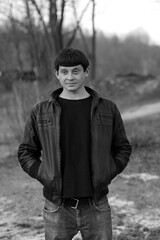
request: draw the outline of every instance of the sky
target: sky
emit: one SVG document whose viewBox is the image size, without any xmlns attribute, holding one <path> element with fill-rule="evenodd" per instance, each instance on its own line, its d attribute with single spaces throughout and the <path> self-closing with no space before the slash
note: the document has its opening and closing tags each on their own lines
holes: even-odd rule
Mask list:
<svg viewBox="0 0 160 240">
<path fill-rule="evenodd" d="M 96 29 L 103 31 L 107 35 L 118 35 L 119 37 L 123 37 L 131 32 L 136 32 L 140 33 L 146 32 L 149 36 L 152 42 L 160 45 L 160 0 L 95 0 L 96 4 L 96 14 L 95 19 Z M 81 23 L 82 27 L 90 31 L 91 25 L 91 16 L 90 7 L 85 14 Z M 80 15 L 89 0 L 76 0 L 77 8 L 77 14 Z M 5 5 L 8 1 L 14 3 L 17 8 L 19 3 L 23 0 L 0 0 L 1 6 L 3 1 Z M 70 24 L 74 23 L 75 19 L 70 19 L 70 10 L 69 10 L 66 17 L 65 22 L 66 24 Z M 37 2 L 42 2 L 45 0 L 37 0 Z M 17 11 L 16 14 L 19 15 L 21 11 Z M 71 0 L 67 1 L 71 4 Z"/>
<path fill-rule="evenodd" d="M 160 44 L 160 0 L 96 0 L 96 18 L 95 22 L 96 24 L 96 28 L 103 31 L 107 35 L 117 34 L 119 36 L 123 36 L 129 33 L 129 32 L 136 31 L 141 33 L 146 32 L 150 37 L 152 42 Z M 89 28 L 90 17 L 89 14 L 85 14 L 85 17 L 83 18 L 82 25 Z M 85 7 L 86 0 L 80 0 L 81 4 Z"/>
</svg>

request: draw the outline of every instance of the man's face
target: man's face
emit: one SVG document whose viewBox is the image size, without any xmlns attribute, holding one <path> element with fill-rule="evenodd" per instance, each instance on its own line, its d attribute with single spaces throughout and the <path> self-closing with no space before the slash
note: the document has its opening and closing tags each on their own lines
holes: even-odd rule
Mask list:
<svg viewBox="0 0 160 240">
<path fill-rule="evenodd" d="M 78 65 L 76 66 L 70 67 L 66 67 L 60 66 L 58 71 L 55 72 L 56 76 L 60 82 L 61 85 L 65 90 L 70 91 L 77 91 L 82 88 L 84 87 L 84 83 L 86 78 L 87 77 L 89 72 L 89 68 L 84 72 L 82 65 Z"/>
</svg>

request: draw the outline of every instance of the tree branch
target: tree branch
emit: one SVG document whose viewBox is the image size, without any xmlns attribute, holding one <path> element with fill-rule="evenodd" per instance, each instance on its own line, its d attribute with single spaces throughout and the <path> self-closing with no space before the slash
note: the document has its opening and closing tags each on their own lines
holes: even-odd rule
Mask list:
<svg viewBox="0 0 160 240">
<path fill-rule="evenodd" d="M 62 28 L 64 19 L 64 13 L 66 2 L 66 0 L 62 0 L 61 5 L 61 15 L 59 25 L 59 31 L 62 32 Z"/>
<path fill-rule="evenodd" d="M 75 29 L 74 29 L 71 37 L 67 43 L 68 44 L 66 44 L 68 48 L 72 43 L 75 38 L 77 32 L 80 27 L 80 23 L 83 17 L 89 6 L 91 1 L 89 1 L 83 10 L 79 19 L 78 18 L 76 9 L 75 5 L 75 1 L 73 0 L 72 3 L 73 8 L 74 12 L 74 14 L 76 21 L 76 25 Z"/>
<path fill-rule="evenodd" d="M 43 26 L 46 36 L 46 37 L 48 41 L 49 46 L 50 44 L 51 50 L 52 48 L 52 44 L 50 40 L 50 37 L 47 27 L 43 18 L 41 10 L 38 5 L 36 1 L 37 0 L 29 0 L 35 8 L 38 14 Z"/>
</svg>

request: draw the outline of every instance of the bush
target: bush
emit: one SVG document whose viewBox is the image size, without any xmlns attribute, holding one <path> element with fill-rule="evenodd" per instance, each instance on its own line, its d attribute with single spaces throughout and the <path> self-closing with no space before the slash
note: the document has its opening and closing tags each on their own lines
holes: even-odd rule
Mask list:
<svg viewBox="0 0 160 240">
<path fill-rule="evenodd" d="M 27 117 L 31 108 L 40 98 L 39 88 L 37 82 L 27 82 L 17 81 L 13 86 L 13 90 L 12 94 L 9 95 L 9 100 L 8 98 L 9 103 L 6 108 L 8 117 L 9 125 L 17 141 L 20 142 L 24 128 L 24 125 Z"/>
<path fill-rule="evenodd" d="M 156 147 L 159 143 L 157 142 L 155 137 L 149 133 L 148 132 L 140 133 L 137 132 L 136 134 L 130 137 L 130 141 L 132 145 L 133 148 L 135 149 L 150 148 Z"/>
</svg>

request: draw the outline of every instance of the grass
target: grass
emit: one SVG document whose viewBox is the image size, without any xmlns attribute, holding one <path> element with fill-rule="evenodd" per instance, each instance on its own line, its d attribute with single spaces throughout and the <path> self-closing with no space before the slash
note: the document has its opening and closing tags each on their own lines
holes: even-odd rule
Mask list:
<svg viewBox="0 0 160 240">
<path fill-rule="evenodd" d="M 160 120 L 160 115 L 158 114 L 154 114 L 156 115 L 146 117 L 144 118 L 135 119 L 134 121 L 129 121 L 125 123 L 127 134 L 131 142 L 134 149 L 134 150 L 146 149 L 155 148 L 159 146 L 160 144 L 160 123 L 159 118 Z"/>
<path fill-rule="evenodd" d="M 159 210 L 160 208 L 159 198 L 160 198 L 160 163 L 160 114 L 152 116 L 134 120 L 125 123 L 127 134 L 129 138 L 133 148 L 132 156 L 127 168 L 125 169 L 124 173 L 117 178 L 112 184 L 110 188 L 110 193 L 111 197 L 116 195 L 118 199 L 122 199 L 129 203 L 133 201 L 133 207 L 128 205 L 124 205 L 123 212 L 122 207 L 117 207 L 113 206 L 113 220 L 114 240 L 159 240 L 160 228 L 158 221 L 160 214 Z M 136 173 L 140 175 L 144 173 L 150 176 L 157 176 L 158 180 L 149 180 L 143 181 L 135 177 L 131 177 L 127 179 L 123 178 L 123 174 L 130 176 Z M 123 229 L 117 236 L 116 229 Z"/>
</svg>

